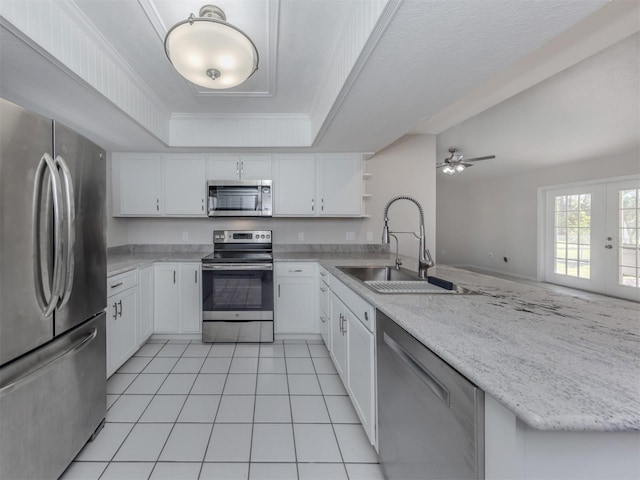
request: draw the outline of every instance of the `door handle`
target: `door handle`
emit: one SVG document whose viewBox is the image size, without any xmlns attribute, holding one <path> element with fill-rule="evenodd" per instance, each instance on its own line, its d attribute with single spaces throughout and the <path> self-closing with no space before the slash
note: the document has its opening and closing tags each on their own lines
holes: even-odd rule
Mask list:
<svg viewBox="0 0 640 480">
<path fill-rule="evenodd" d="M 347 324 L 346 320 L 347 320 L 346 316 L 342 316 L 342 321 L 344 324 L 342 329 L 343 335 L 347 333 Z"/>
<path fill-rule="evenodd" d="M 117 313 L 117 305 L 114 301 L 113 308 L 114 310 L 113 317 L 112 317 L 114 320 L 117 319 L 118 314 Z"/>
<path fill-rule="evenodd" d="M 62 197 L 59 174 L 54 162 L 49 153 L 44 153 L 37 167 L 34 179 L 34 192 L 32 209 L 33 249 L 33 264 L 36 299 L 45 317 L 51 315 L 61 294 L 63 247 L 61 238 L 62 232 L 62 218 L 61 211 L 63 202 Z M 49 299 L 47 301 L 43 283 L 42 263 L 40 247 L 40 228 L 43 181 L 45 170 L 49 171 L 49 181 L 51 185 L 53 204 L 53 219 L 55 236 L 53 245 L 54 251 L 53 273 Z"/>
<path fill-rule="evenodd" d="M 175 285 L 176 281 L 176 270 L 174 270 L 173 273 L 173 282 Z"/>
<path fill-rule="evenodd" d="M 324 198 L 322 198 L 321 201 L 321 209 L 323 212 L 324 208 Z"/>
<path fill-rule="evenodd" d="M 156 208 L 158 212 L 159 210 L 159 198 L 157 198 L 156 201 Z"/>
<path fill-rule="evenodd" d="M 201 210 L 204 211 L 204 198 L 202 198 L 201 201 Z"/>
<path fill-rule="evenodd" d="M 320 319 L 322 323 L 326 323 L 326 320 L 324 316 L 320 316 Z"/>
<path fill-rule="evenodd" d="M 314 200 L 312 197 L 311 204 L 311 210 L 314 211 L 315 209 L 314 204 Z"/>
<path fill-rule="evenodd" d="M 198 271 L 197 270 L 193 273 L 195 274 L 194 277 L 195 277 L 194 280 L 197 285 L 198 280 L 197 279 L 197 275 Z"/>
<path fill-rule="evenodd" d="M 122 283 L 124 282 L 120 282 L 110 286 L 111 289 L 116 288 L 124 284 Z"/>
<path fill-rule="evenodd" d="M 121 300 L 119 301 L 118 302 L 119 309 L 118 314 L 121 318 L 122 316 L 122 300 Z"/>
<path fill-rule="evenodd" d="M 280 288 L 280 284 L 278 284 L 278 298 L 280 298 L 280 292 L 281 292 Z"/>
<path fill-rule="evenodd" d="M 66 203 L 65 207 L 67 219 L 66 238 L 65 271 L 63 278 L 62 298 L 58 305 L 59 309 L 68 303 L 73 287 L 75 262 L 74 259 L 74 248 L 76 237 L 76 225 L 74 195 L 73 182 L 70 170 L 64 159 L 58 155 L 55 159 L 56 166 L 60 168 L 62 180 L 65 195 L 62 200 Z"/>
<path fill-rule="evenodd" d="M 613 247 L 612 245 L 608 244 L 603 247 L 607 249 L 612 249 Z"/>
<path fill-rule="evenodd" d="M 343 315 L 341 314 L 339 314 L 339 325 L 340 331 L 343 335 L 343 325 L 342 321 Z"/>
<path fill-rule="evenodd" d="M 289 271 L 289 273 L 301 273 L 302 271 L 302 269 L 291 269 L 287 271 Z"/>
</svg>

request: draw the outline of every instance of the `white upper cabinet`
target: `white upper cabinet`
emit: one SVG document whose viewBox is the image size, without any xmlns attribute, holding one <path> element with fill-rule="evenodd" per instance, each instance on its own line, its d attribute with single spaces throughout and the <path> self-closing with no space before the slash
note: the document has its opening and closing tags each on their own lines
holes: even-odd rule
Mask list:
<svg viewBox="0 0 640 480">
<path fill-rule="evenodd" d="M 289 154 L 274 156 L 274 216 L 342 216 L 357 217 L 361 216 L 362 198 L 362 156 L 358 154 Z"/>
<path fill-rule="evenodd" d="M 357 216 L 361 215 L 362 199 L 362 156 L 357 154 L 318 154 L 317 159 L 317 197 L 320 203 L 318 214 L 330 216 Z"/>
<path fill-rule="evenodd" d="M 115 215 L 148 216 L 159 216 L 163 214 L 162 207 L 162 163 L 159 154 L 139 154 L 127 153 L 125 154 L 114 154 L 112 161 L 113 197 L 113 210 Z"/>
<path fill-rule="evenodd" d="M 270 155 L 211 155 L 209 158 L 207 172 L 207 180 L 268 180 L 272 179 L 272 167 Z"/>
<path fill-rule="evenodd" d="M 274 192 L 274 216 L 316 216 L 315 185 L 315 156 L 311 154 L 282 154 L 274 157 L 274 182 L 273 186 Z"/>
<path fill-rule="evenodd" d="M 206 168 L 204 156 L 180 155 L 163 155 L 164 167 L 164 215 L 187 215 L 206 216 L 205 205 L 206 177 Z"/>
</svg>

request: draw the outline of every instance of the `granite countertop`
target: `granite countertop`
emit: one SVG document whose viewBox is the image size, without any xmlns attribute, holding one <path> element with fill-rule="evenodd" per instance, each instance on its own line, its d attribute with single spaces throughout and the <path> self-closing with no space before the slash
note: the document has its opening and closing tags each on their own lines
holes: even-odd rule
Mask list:
<svg viewBox="0 0 640 480">
<path fill-rule="evenodd" d="M 548 285 L 516 282 L 442 265 L 429 269 L 429 273 L 475 291 L 478 295 L 380 295 L 335 267 L 342 265 L 393 265 L 393 257 L 382 251 L 352 251 L 340 253 L 318 249 L 309 252 L 285 250 L 274 252 L 274 261 L 317 261 L 333 275 L 392 319 L 471 381 L 503 404 L 527 425 L 540 430 L 606 431 L 640 431 L 640 306 L 636 303 L 584 292 L 557 289 Z M 108 260 L 109 275 L 159 261 L 198 261 L 210 251 L 110 253 Z M 406 268 L 416 269 L 411 260 L 404 259 Z"/>
<path fill-rule="evenodd" d="M 340 265 L 394 264 L 390 261 L 334 260 L 327 259 L 319 261 L 329 272 L 379 309 L 478 386 L 498 400 L 529 426 L 542 430 L 607 431 L 640 431 L 640 309 L 637 303 L 581 292 L 574 296 L 540 285 L 525 284 L 446 266 L 437 266 L 429 270 L 429 274 L 443 278 L 475 291 L 480 295 L 400 295 L 378 294 L 336 268 Z"/>
</svg>

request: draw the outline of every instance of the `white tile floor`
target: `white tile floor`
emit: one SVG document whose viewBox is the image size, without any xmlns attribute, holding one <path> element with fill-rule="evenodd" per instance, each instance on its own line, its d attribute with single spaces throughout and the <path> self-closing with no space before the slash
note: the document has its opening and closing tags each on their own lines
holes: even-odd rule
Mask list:
<svg viewBox="0 0 640 480">
<path fill-rule="evenodd" d="M 197 342 L 150 340 L 108 380 L 106 425 L 97 438 L 87 444 L 64 474 L 61 479 L 129 479 L 202 479 L 233 480 L 237 479 L 362 480 L 383 479 L 375 450 L 371 447 L 324 345 L 319 342 L 296 341 L 270 344 L 204 344 Z"/>
</svg>

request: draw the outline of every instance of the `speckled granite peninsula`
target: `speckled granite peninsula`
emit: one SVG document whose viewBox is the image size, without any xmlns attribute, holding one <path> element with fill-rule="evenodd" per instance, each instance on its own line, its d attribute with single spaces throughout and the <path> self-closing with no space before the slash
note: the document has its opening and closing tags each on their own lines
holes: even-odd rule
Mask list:
<svg viewBox="0 0 640 480">
<path fill-rule="evenodd" d="M 475 295 L 380 295 L 336 268 L 345 265 L 393 265 L 393 260 L 388 251 L 378 245 L 364 246 L 291 246 L 275 245 L 274 261 L 317 261 L 333 275 L 391 318 L 443 359 L 517 415 L 524 423 L 538 430 L 561 431 L 640 431 L 640 304 L 568 289 L 561 290 L 548 285 L 515 282 L 441 265 L 429 270 L 429 274 L 446 279 L 479 293 Z M 109 252 L 108 269 L 111 275 L 158 261 L 196 261 L 211 252 L 211 245 L 131 246 Z M 414 259 L 404 258 L 405 267 L 415 270 Z"/>
</svg>

